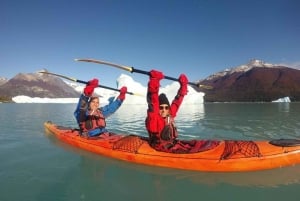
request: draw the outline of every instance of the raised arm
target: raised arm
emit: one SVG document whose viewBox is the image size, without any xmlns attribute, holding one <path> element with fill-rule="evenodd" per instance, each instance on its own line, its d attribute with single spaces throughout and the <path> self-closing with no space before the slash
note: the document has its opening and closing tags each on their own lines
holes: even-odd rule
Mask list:
<svg viewBox="0 0 300 201">
<path fill-rule="evenodd" d="M 127 89 L 127 88 L 128 87 L 124 86 L 120 89 L 120 93 L 118 97 L 114 100 L 114 97 L 111 97 L 109 100 L 109 104 L 100 108 L 105 118 L 109 116 L 118 110 L 119 108 L 122 104 L 126 97 Z"/>
<path fill-rule="evenodd" d="M 181 106 L 183 100 L 185 95 L 187 95 L 188 91 L 187 86 L 188 88 L 188 79 L 185 74 L 181 74 L 178 79 L 179 79 L 180 87 L 177 93 L 177 94 L 172 102 L 171 107 L 171 115 L 174 117 L 176 117 L 178 111 L 180 106 Z"/>
</svg>

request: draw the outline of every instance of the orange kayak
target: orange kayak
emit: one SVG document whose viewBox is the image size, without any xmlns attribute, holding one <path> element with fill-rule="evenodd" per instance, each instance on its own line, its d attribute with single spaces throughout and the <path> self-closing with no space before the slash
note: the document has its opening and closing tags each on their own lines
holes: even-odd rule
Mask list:
<svg viewBox="0 0 300 201">
<path fill-rule="evenodd" d="M 198 146 L 198 152 L 184 154 L 159 152 L 155 150 L 149 145 L 146 137 L 134 135 L 116 134 L 103 138 L 100 137 L 92 139 L 88 139 L 80 136 L 78 130 L 68 127 L 59 126 L 49 121 L 44 123 L 46 131 L 56 136 L 59 140 L 79 148 L 83 149 L 105 156 L 129 162 L 147 165 L 188 170 L 214 172 L 230 172 L 253 171 L 271 169 L 294 165 L 300 163 L 300 140 L 292 139 L 283 139 L 268 141 L 216 140 L 197 140 Z M 213 143 L 215 146 L 208 146 Z"/>
</svg>

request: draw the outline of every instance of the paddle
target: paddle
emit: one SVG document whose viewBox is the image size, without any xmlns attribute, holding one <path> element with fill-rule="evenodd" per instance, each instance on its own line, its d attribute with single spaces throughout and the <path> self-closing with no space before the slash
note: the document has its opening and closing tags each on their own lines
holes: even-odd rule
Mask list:
<svg viewBox="0 0 300 201">
<path fill-rule="evenodd" d="M 126 66 L 112 63 L 106 61 L 91 59 L 75 59 L 75 61 L 91 62 L 94 63 L 107 65 L 111 66 L 124 70 L 128 71 L 132 73 L 134 72 L 137 73 L 148 75 L 150 74 L 150 72 L 138 69 L 136 69 L 133 67 Z M 212 89 L 212 86 L 198 84 L 191 82 L 190 82 L 187 84 L 201 88 L 208 89 Z M 178 78 L 174 78 L 169 76 L 165 76 L 164 78 L 169 80 L 178 81 L 179 81 Z"/>
<path fill-rule="evenodd" d="M 68 77 L 68 76 L 58 74 L 49 72 L 47 71 L 39 71 L 39 73 L 47 74 L 52 75 L 66 79 L 72 81 L 84 84 L 86 84 L 89 82 L 85 81 L 79 80 L 75 78 Z M 107 89 L 115 91 L 119 91 L 120 93 L 120 90 L 115 88 L 113 88 L 106 86 L 102 85 L 98 85 L 98 87 Z M 143 96 L 143 95 L 131 92 L 125 92 L 128 94 L 132 95 Z"/>
</svg>

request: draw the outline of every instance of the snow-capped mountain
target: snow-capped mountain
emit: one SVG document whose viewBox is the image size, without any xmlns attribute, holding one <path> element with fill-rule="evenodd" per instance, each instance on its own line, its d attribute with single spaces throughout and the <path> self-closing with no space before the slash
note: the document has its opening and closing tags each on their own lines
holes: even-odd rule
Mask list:
<svg viewBox="0 0 300 201">
<path fill-rule="evenodd" d="M 227 68 L 224 70 L 216 73 L 206 78 L 207 80 L 211 80 L 217 78 L 217 77 L 221 77 L 235 73 L 240 72 L 246 72 L 252 69 L 253 68 L 258 67 L 273 68 L 277 68 L 279 67 L 273 64 L 267 63 L 261 60 L 255 59 L 251 59 L 249 63 L 238 66 L 237 67 Z"/>
<path fill-rule="evenodd" d="M 230 68 L 212 75 L 204 80 L 200 81 L 200 84 L 209 85 L 214 88 L 211 90 L 205 90 L 205 95 L 204 100 L 207 102 L 269 102 L 284 97 L 290 97 L 290 101 L 300 101 L 300 70 L 280 65 L 269 64 L 259 60 L 251 60 L 248 64 L 237 66 L 239 67 Z"/>
<path fill-rule="evenodd" d="M 4 84 L 8 81 L 8 79 L 4 77 L 0 77 L 0 86 Z"/>
<path fill-rule="evenodd" d="M 79 93 L 75 91 L 72 87 L 69 86 L 59 78 L 39 73 L 19 73 L 11 79 L 7 81 L 2 85 L 0 85 L 0 97 L 12 97 L 22 95 L 33 97 L 38 97 L 45 98 L 43 97 L 54 98 L 78 97 Z"/>
</svg>

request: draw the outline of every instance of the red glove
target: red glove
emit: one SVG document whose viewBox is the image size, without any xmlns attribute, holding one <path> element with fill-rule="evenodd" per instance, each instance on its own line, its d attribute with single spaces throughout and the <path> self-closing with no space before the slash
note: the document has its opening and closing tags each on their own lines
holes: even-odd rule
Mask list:
<svg viewBox="0 0 300 201">
<path fill-rule="evenodd" d="M 187 88 L 188 83 L 188 79 L 185 74 L 181 74 L 178 79 L 179 79 L 180 84 L 181 86 L 179 92 L 180 95 L 186 95 L 188 91 Z"/>
<path fill-rule="evenodd" d="M 99 83 L 98 79 L 94 78 L 93 80 L 88 81 L 88 83 L 87 83 L 85 88 L 84 89 L 84 94 L 87 96 L 91 96 L 93 93 L 95 88 L 98 87 L 98 81 Z"/>
<path fill-rule="evenodd" d="M 188 80 L 188 79 L 185 74 L 181 74 L 178 79 L 179 79 L 180 84 L 183 85 L 187 85 L 189 81 Z"/>
<path fill-rule="evenodd" d="M 164 74 L 162 72 L 154 70 L 151 70 L 150 73 L 150 78 L 154 78 L 158 80 L 160 80 L 164 78 Z"/>
<path fill-rule="evenodd" d="M 120 95 L 118 97 L 122 102 L 125 98 L 126 92 L 127 94 L 127 88 L 128 87 L 124 86 L 120 89 Z"/>
</svg>

